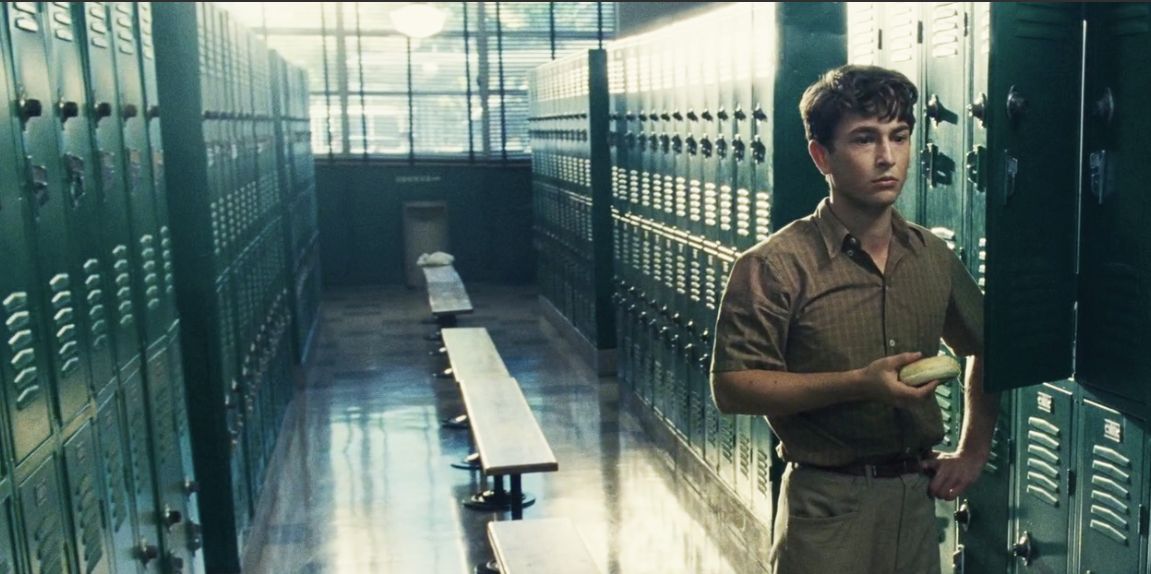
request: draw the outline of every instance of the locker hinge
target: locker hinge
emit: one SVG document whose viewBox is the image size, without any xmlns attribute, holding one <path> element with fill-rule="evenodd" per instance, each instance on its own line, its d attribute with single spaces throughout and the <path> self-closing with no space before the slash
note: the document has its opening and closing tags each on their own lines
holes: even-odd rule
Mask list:
<svg viewBox="0 0 1151 574">
<path fill-rule="evenodd" d="M 1072 497 L 1075 495 L 1077 486 L 1077 477 L 1074 469 L 1068 469 L 1067 473 L 1068 491 L 1068 497 Z"/>
<path fill-rule="evenodd" d="M 1145 505 L 1140 505 L 1139 510 L 1139 528 L 1138 532 L 1140 536 L 1148 536 L 1149 520 L 1149 508 Z"/>
<path fill-rule="evenodd" d="M 917 44 L 923 44 L 924 40 L 924 25 L 922 20 L 917 21 Z"/>
<path fill-rule="evenodd" d="M 968 12 L 964 12 L 963 21 L 963 36 L 966 37 L 969 35 L 969 29 L 970 15 Z"/>
<path fill-rule="evenodd" d="M 883 50 L 883 29 L 878 29 L 876 34 L 877 40 L 877 50 Z"/>
</svg>

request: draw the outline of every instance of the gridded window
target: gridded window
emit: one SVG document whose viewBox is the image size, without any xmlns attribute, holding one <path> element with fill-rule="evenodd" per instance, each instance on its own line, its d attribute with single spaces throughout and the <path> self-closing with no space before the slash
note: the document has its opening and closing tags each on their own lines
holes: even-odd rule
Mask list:
<svg viewBox="0 0 1151 574">
<path fill-rule="evenodd" d="M 532 69 L 555 58 L 597 47 L 616 36 L 615 2 L 434 2 L 447 16 L 442 31 L 429 38 L 411 39 L 394 29 L 391 13 L 409 2 L 231 2 L 219 4 L 248 27 L 265 35 L 268 46 L 308 71 L 312 97 L 313 151 L 318 155 L 372 156 L 417 161 L 421 159 L 510 160 L 524 159 L 531 152 L 528 136 L 528 76 Z"/>
</svg>

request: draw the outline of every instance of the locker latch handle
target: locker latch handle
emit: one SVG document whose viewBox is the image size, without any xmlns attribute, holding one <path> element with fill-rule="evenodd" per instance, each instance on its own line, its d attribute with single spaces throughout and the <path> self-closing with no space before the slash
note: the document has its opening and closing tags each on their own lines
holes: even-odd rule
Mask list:
<svg viewBox="0 0 1151 574">
<path fill-rule="evenodd" d="M 1034 550 L 1029 532 L 1025 531 L 1016 543 L 1010 550 L 1013 556 L 1023 559 L 1025 565 L 1029 566 L 1034 558 Z"/>
<path fill-rule="evenodd" d="M 921 167 L 929 187 L 934 188 L 936 184 L 935 177 L 935 161 L 938 150 L 938 146 L 933 143 L 928 143 L 921 152 Z"/>
<path fill-rule="evenodd" d="M 122 117 L 126 119 L 135 118 L 138 114 L 138 109 L 136 105 L 132 104 L 126 104 L 123 109 L 122 113 Z"/>
<path fill-rule="evenodd" d="M 79 106 L 76 102 L 70 101 L 63 101 L 58 104 L 59 111 L 62 121 L 66 123 L 68 119 L 78 117 L 79 113 Z"/>
<path fill-rule="evenodd" d="M 29 181 L 31 190 L 36 206 L 44 206 L 50 199 L 47 168 L 42 165 L 29 165 Z"/>
<path fill-rule="evenodd" d="M 1007 116 L 1009 120 L 1016 121 L 1021 118 L 1027 107 L 1027 99 L 1017 90 L 1015 85 L 1011 85 L 1009 89 L 1006 102 Z"/>
<path fill-rule="evenodd" d="M 1109 87 L 1105 87 L 1102 96 L 1095 102 L 1092 112 L 1095 118 L 1101 121 L 1106 126 L 1110 126 L 1114 115 L 1115 103 L 1113 92 Z"/>
<path fill-rule="evenodd" d="M 964 500 L 959 507 L 954 513 L 954 519 L 966 533 L 971 523 L 972 516 L 969 504 L 967 500 Z"/>
<path fill-rule="evenodd" d="M 103 118 L 110 117 L 112 113 L 112 105 L 107 102 L 100 102 L 94 106 L 94 113 L 98 120 Z"/>
<path fill-rule="evenodd" d="M 43 106 L 40 100 L 31 98 L 21 98 L 19 102 L 19 109 L 22 120 L 25 122 L 34 117 L 40 117 L 43 112 Z"/>
<path fill-rule="evenodd" d="M 980 93 L 976 98 L 976 100 L 968 106 L 968 114 L 979 121 L 981 126 L 986 125 L 987 97 L 986 93 Z"/>
<path fill-rule="evenodd" d="M 924 110 L 924 114 L 927 118 L 931 119 L 934 125 L 938 125 L 941 120 L 943 108 L 937 94 L 932 94 L 925 106 Z"/>
<path fill-rule="evenodd" d="M 756 163 L 763 163 L 766 158 L 766 147 L 759 136 L 756 136 L 753 141 L 752 146 L 752 154 L 753 158 Z"/>
</svg>

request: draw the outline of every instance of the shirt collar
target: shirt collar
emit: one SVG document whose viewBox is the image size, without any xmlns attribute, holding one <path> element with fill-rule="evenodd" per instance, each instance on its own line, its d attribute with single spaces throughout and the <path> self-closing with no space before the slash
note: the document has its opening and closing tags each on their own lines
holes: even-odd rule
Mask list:
<svg viewBox="0 0 1151 574">
<path fill-rule="evenodd" d="M 829 256 L 833 258 L 849 247 L 849 241 L 855 239 L 831 210 L 829 198 L 825 197 L 819 204 L 814 214 L 814 220 L 821 235 Z M 897 210 L 892 210 L 892 219 L 893 237 L 900 243 L 914 253 L 918 254 L 921 247 L 927 245 L 920 230 L 910 225 Z M 858 247 L 857 241 L 852 247 Z"/>
</svg>

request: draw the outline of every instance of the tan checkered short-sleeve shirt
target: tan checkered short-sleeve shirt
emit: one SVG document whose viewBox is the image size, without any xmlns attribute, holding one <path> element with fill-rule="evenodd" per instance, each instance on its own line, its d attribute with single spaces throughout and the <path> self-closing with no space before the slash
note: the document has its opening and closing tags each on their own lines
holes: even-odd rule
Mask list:
<svg viewBox="0 0 1151 574">
<path fill-rule="evenodd" d="M 792 223 L 740 256 L 733 268 L 722 302 L 715 333 L 712 371 L 775 370 L 804 373 L 845 371 L 863 367 L 884 356 L 917 351 L 928 357 L 938 354 L 941 338 L 960 357 L 983 352 L 983 309 L 981 292 L 966 269 L 941 238 L 895 214 L 886 271 L 882 273 L 832 212 L 826 198 L 812 215 Z M 935 401 L 927 401 L 910 411 L 877 402 L 850 402 L 790 415 L 768 417 L 771 426 L 781 442 L 780 451 L 785 460 L 822 465 L 838 465 L 881 459 L 892 455 L 927 450 L 944 436 L 940 411 Z"/>
</svg>

